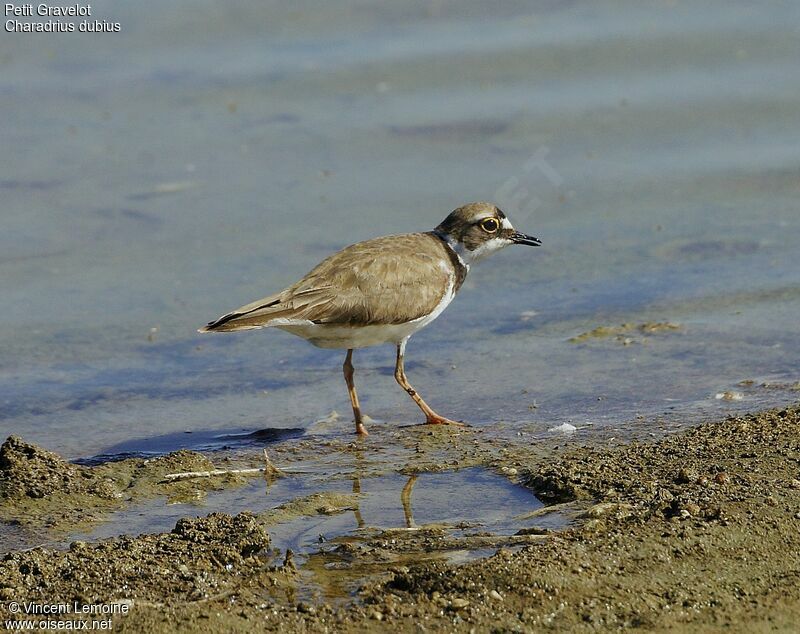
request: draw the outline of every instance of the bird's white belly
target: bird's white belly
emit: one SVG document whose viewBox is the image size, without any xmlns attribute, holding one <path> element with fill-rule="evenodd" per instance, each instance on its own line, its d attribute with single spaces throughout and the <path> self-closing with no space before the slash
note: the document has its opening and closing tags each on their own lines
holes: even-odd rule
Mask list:
<svg viewBox="0 0 800 634">
<path fill-rule="evenodd" d="M 430 323 L 449 305 L 455 295 L 454 276 L 451 276 L 447 289 L 440 302 L 430 314 L 408 322 L 399 324 L 375 324 L 356 326 L 333 324 L 319 324 L 304 320 L 293 320 L 277 319 L 267 325 L 270 327 L 276 327 L 301 337 L 318 347 L 351 349 L 368 347 L 388 343 L 399 344 L 410 336 Z"/>
<path fill-rule="evenodd" d="M 398 344 L 424 326 L 415 321 L 402 324 L 376 325 L 369 325 L 357 327 L 343 325 L 304 323 L 297 323 L 275 326 L 281 329 L 301 337 L 318 347 L 327 348 L 345 348 L 350 349 L 367 347 L 387 343 L 393 343 Z"/>
</svg>

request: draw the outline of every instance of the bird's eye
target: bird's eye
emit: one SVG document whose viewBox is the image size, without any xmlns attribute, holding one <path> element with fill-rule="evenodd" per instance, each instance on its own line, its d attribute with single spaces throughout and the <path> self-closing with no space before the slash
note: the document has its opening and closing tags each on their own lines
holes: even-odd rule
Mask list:
<svg viewBox="0 0 800 634">
<path fill-rule="evenodd" d="M 480 224 L 481 228 L 485 231 L 489 233 L 493 233 L 497 231 L 499 227 L 498 221 L 494 218 L 485 218 Z"/>
</svg>

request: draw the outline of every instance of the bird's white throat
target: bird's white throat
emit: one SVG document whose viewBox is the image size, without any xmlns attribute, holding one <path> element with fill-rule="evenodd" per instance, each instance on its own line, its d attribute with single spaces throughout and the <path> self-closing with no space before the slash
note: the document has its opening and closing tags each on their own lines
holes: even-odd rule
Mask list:
<svg viewBox="0 0 800 634">
<path fill-rule="evenodd" d="M 497 237 L 486 241 L 474 250 L 470 250 L 462 243 L 448 239 L 448 244 L 456 254 L 461 262 L 468 268 L 472 264 L 481 260 L 499 250 L 513 243 L 510 239 Z"/>
</svg>

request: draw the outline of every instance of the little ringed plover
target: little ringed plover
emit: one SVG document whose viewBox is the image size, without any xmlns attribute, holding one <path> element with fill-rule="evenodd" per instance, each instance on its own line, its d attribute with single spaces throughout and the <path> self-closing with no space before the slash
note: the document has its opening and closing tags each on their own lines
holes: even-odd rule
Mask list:
<svg viewBox="0 0 800 634">
<path fill-rule="evenodd" d="M 275 327 L 299 336 L 319 347 L 347 349 L 343 370 L 354 415 L 357 434 L 367 435 L 354 383 L 353 350 L 385 343 L 396 344 L 395 379 L 425 414 L 427 424 L 462 424 L 437 415 L 409 383 L 404 370 L 405 347 L 409 337 L 438 317 L 454 298 L 473 263 L 511 244 L 538 246 L 542 243 L 536 238 L 516 231 L 504 213 L 492 203 L 476 202 L 455 209 L 432 231 L 380 237 L 353 244 L 328 257 L 299 281 L 284 290 L 236 309 L 207 324 L 199 332 L 225 332 Z"/>
</svg>

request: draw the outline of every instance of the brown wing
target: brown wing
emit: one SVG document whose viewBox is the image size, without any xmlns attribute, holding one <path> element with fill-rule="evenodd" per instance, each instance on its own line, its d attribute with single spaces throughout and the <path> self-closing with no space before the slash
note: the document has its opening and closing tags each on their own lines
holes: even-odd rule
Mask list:
<svg viewBox="0 0 800 634">
<path fill-rule="evenodd" d="M 454 272 L 445 247 L 439 238 L 427 233 L 419 233 L 377 238 L 349 246 L 326 259 L 298 282 L 280 293 L 252 302 L 212 322 L 201 330 L 236 330 L 265 327 L 277 319 L 305 320 L 326 324 L 385 324 L 402 323 L 422 317 L 432 312 L 441 300 Z"/>
</svg>

